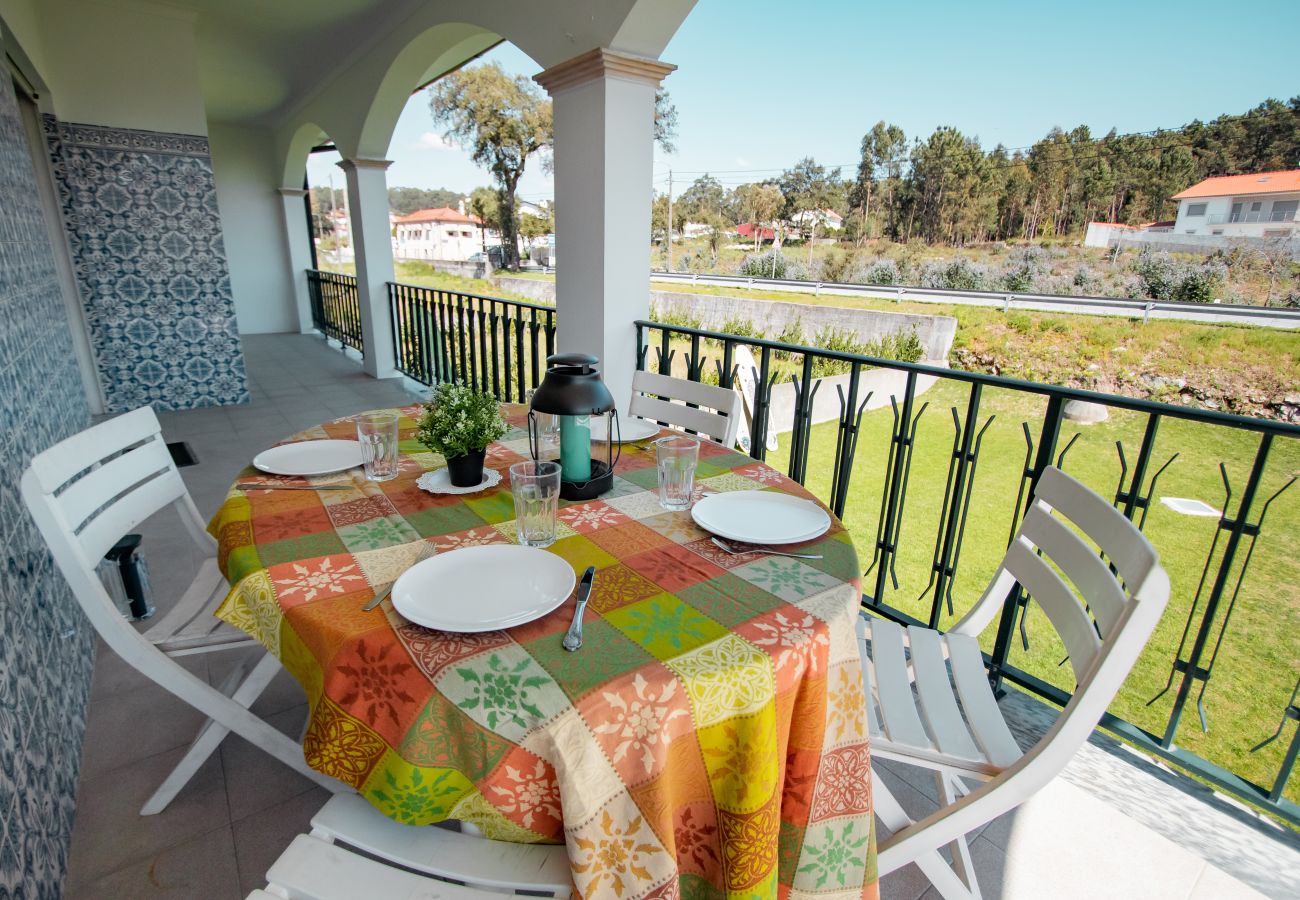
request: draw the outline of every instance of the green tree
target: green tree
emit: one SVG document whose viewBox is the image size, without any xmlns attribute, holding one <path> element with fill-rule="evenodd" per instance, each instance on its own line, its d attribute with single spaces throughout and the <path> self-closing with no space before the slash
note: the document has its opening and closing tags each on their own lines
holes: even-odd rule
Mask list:
<svg viewBox="0 0 1300 900">
<path fill-rule="evenodd" d="M 776 217 L 781 210 L 784 198 L 779 188 L 774 185 L 754 183 L 739 185 L 733 192 L 740 220 L 751 225 L 756 251 L 760 245 L 762 228 Z"/>
<path fill-rule="evenodd" d="M 666 154 L 672 154 L 676 152 L 675 140 L 677 135 L 678 117 L 677 110 L 671 102 L 669 93 L 660 85 L 656 90 L 655 101 L 654 126 L 654 140 Z"/>
<path fill-rule="evenodd" d="M 822 219 L 820 210 L 842 206 L 844 199 L 844 187 L 839 169 L 829 170 L 816 163 L 812 157 L 806 157 L 780 176 L 779 186 L 784 199 L 783 217 L 792 220 L 802 220 L 802 227 L 808 228 L 808 265 L 812 260 L 812 245 L 816 238 L 816 230 Z"/>
<path fill-rule="evenodd" d="M 674 206 L 681 206 L 687 221 L 705 223 L 712 217 L 722 217 L 728 204 L 727 192 L 717 179 L 706 173 L 695 180 L 679 197 Z"/>
<path fill-rule="evenodd" d="M 468 210 L 484 222 L 487 228 L 481 229 L 480 233 L 482 238 L 484 255 L 487 256 L 486 232 L 488 227 L 501 233 L 500 218 L 500 196 L 498 191 L 489 187 L 476 187 L 471 193 L 467 206 Z"/>
<path fill-rule="evenodd" d="M 469 149 L 473 160 L 489 170 L 498 184 L 500 233 L 502 237 L 503 258 L 506 268 L 515 269 L 519 264 L 516 217 L 515 212 L 517 187 L 529 157 L 553 143 L 552 105 L 533 82 L 523 76 L 510 76 L 495 62 L 453 72 L 436 82 L 429 95 L 434 122 L 445 127 L 444 136 Z"/>
<path fill-rule="evenodd" d="M 443 188 L 429 190 L 410 187 L 390 187 L 388 191 L 390 210 L 399 215 L 406 215 L 422 209 L 447 207 L 456 208 L 458 203 L 464 199 L 466 195 Z"/>
<path fill-rule="evenodd" d="M 888 211 L 892 206 L 893 196 L 906 148 L 905 135 L 901 128 L 878 121 L 862 139 L 860 149 L 860 160 L 856 179 L 850 187 L 847 200 L 850 210 L 858 213 L 860 219 L 859 230 L 859 242 L 866 240 L 870 231 L 869 220 L 873 187 L 877 179 L 884 179 L 887 193 L 885 207 Z"/>
</svg>

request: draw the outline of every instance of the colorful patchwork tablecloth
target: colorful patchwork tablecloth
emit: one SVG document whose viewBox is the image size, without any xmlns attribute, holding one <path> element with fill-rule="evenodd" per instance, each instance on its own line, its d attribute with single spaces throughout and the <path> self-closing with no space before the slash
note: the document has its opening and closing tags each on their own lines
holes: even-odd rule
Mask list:
<svg viewBox="0 0 1300 900">
<path fill-rule="evenodd" d="M 576 888 L 585 898 L 877 896 L 867 730 L 854 626 L 860 595 L 855 550 L 838 520 L 824 537 L 804 546 L 824 560 L 726 555 L 682 512 L 665 512 L 657 500 L 653 447 L 624 445 L 613 491 L 593 502 L 562 504 L 559 539 L 550 549 L 578 570 L 597 567 L 581 652 L 567 653 L 560 644 L 573 612 L 572 600 L 541 620 L 504 631 L 468 635 L 434 631 L 405 622 L 387 601 L 370 613 L 361 607 L 412 563 L 426 542 L 440 550 L 517 540 L 506 467 L 528 454 L 521 407 L 506 407 L 514 429 L 489 451 L 487 464 L 507 475 L 500 486 L 469 496 L 434 495 L 415 486 L 417 476 L 444 463 L 413 440 L 415 407 L 401 410 L 401 475 L 386 483 L 367 482 L 355 471 L 316 480 L 351 483 L 353 490 L 232 492 L 211 523 L 222 568 L 233 587 L 217 615 L 258 638 L 304 686 L 312 711 L 303 749 L 309 765 L 349 784 L 393 819 L 416 825 L 452 818 L 472 822 L 494 840 L 567 843 Z M 774 489 L 807 497 L 803 488 L 764 464 L 704 441 L 697 476 L 698 492 Z M 298 438 L 353 437 L 354 424 L 347 418 L 308 430 Z M 249 469 L 240 480 L 263 481 L 268 477 Z M 473 603 L 473 597 L 447 597 L 447 603 Z"/>
</svg>

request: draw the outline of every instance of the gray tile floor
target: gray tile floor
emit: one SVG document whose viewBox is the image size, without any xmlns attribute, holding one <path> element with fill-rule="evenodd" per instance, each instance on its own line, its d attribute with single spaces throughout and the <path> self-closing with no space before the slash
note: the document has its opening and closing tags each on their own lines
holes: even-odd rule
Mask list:
<svg viewBox="0 0 1300 900">
<path fill-rule="evenodd" d="M 184 751 L 202 718 L 104 650 L 98 656 L 89 712 L 66 893 L 67 898 L 238 898 L 263 885 L 265 870 L 326 799 L 327 792 L 233 736 L 163 813 L 143 819 L 138 809 Z M 986 898 L 1065 898 L 1136 897 L 1204 900 L 1253 896 L 1294 897 L 1300 880 L 1300 840 L 1200 786 L 1098 734 L 1055 782 L 1029 803 L 978 831 L 970 846 Z M 235 475 L 256 452 L 291 433 L 333 417 L 412 400 L 398 381 L 376 381 L 363 374 L 355 361 L 310 335 L 246 336 L 243 340 L 253 392 L 251 405 L 161 415 L 167 438 L 189 441 L 201 464 L 181 471 L 202 514 L 214 513 Z M 141 529 L 158 598 L 173 597 L 190 581 L 199 557 L 176 523 L 161 515 Z M 252 709 L 289 734 L 299 735 L 307 715 L 303 694 L 283 672 Z M 936 809 L 934 786 L 923 773 L 900 766 L 884 767 L 886 780 L 913 816 Z M 888 900 L 931 900 L 938 895 L 913 866 L 885 877 L 881 895 Z M 1005 701 L 1027 741 L 1050 725 L 1053 712 L 1027 697 L 1013 693 Z M 247 650 L 186 659 L 186 668 L 216 684 Z"/>
</svg>

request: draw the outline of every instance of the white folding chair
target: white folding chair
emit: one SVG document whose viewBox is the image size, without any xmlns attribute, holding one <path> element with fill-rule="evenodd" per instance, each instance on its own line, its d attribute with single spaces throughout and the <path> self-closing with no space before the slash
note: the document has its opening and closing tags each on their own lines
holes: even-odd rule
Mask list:
<svg viewBox="0 0 1300 900">
<path fill-rule="evenodd" d="M 875 770 L 872 777 L 874 811 L 893 834 L 879 844 L 879 871 L 882 876 L 914 861 L 946 899 L 980 897 L 965 835 L 1028 799 L 1059 773 L 1092 732 L 1138 658 L 1164 610 L 1170 589 L 1168 577 L 1146 537 L 1108 502 L 1056 468 L 1047 468 L 1040 478 L 1032 504 L 993 581 L 974 607 L 946 633 L 863 616 L 858 622 L 872 756 L 933 770 L 942 806 L 918 822 L 910 818 Z M 977 637 L 993 619 L 1016 583 L 1043 608 L 1068 653 L 1077 683 L 1073 696 L 1047 734 L 1023 754 L 1002 716 L 987 677 Z M 953 865 L 948 866 L 938 849 L 951 846 Z M 985 782 L 973 790 L 962 779 Z M 1078 535 L 1080 530 L 1101 553 Z"/>
<path fill-rule="evenodd" d="M 355 900 L 359 898 L 427 898 L 431 900 L 476 900 L 524 891 L 562 898 L 571 897 L 571 871 L 564 846 L 515 844 L 463 834 L 434 826 L 407 826 L 389 819 L 356 794 L 339 794 L 332 798 L 313 818 L 311 835 L 298 835 L 267 872 L 267 892 L 254 891 L 247 900 L 260 900 L 267 896 L 292 900 Z"/>
<path fill-rule="evenodd" d="M 629 411 L 632 415 L 686 429 L 705 435 L 729 448 L 734 446 L 738 429 L 743 417 L 741 394 L 729 389 L 639 370 L 634 375 Z"/>
<path fill-rule="evenodd" d="M 300 745 L 248 710 L 279 670 L 278 660 L 267 652 L 247 674 L 238 666 L 221 686 L 215 688 L 173 661 L 174 657 L 257 645 L 253 639 L 219 621 L 212 613 L 228 587 L 216 563 L 215 547 L 162 438 L 154 410 L 145 406 L 76 434 L 35 456 L 21 480 L 22 495 L 55 560 L 92 625 L 107 644 L 130 666 L 209 717 L 183 758 L 141 809 L 142 816 L 162 812 L 231 730 L 321 785 L 337 791 L 339 783 L 307 767 Z M 124 534 L 170 503 L 177 511 L 187 531 L 207 556 L 192 584 L 171 609 L 144 633 L 138 632 L 119 612 L 95 571 L 96 565 Z"/>
</svg>

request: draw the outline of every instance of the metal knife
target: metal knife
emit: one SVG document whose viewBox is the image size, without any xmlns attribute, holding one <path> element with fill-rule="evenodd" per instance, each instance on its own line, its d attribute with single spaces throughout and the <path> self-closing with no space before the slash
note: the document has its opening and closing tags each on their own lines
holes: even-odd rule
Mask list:
<svg viewBox="0 0 1300 900">
<path fill-rule="evenodd" d="M 578 591 L 577 600 L 574 617 L 571 625 L 563 639 L 562 646 L 568 651 L 573 652 L 581 648 L 583 641 L 583 618 L 585 611 L 585 607 L 589 598 L 595 573 L 595 566 L 589 566 L 582 577 Z"/>
</svg>

